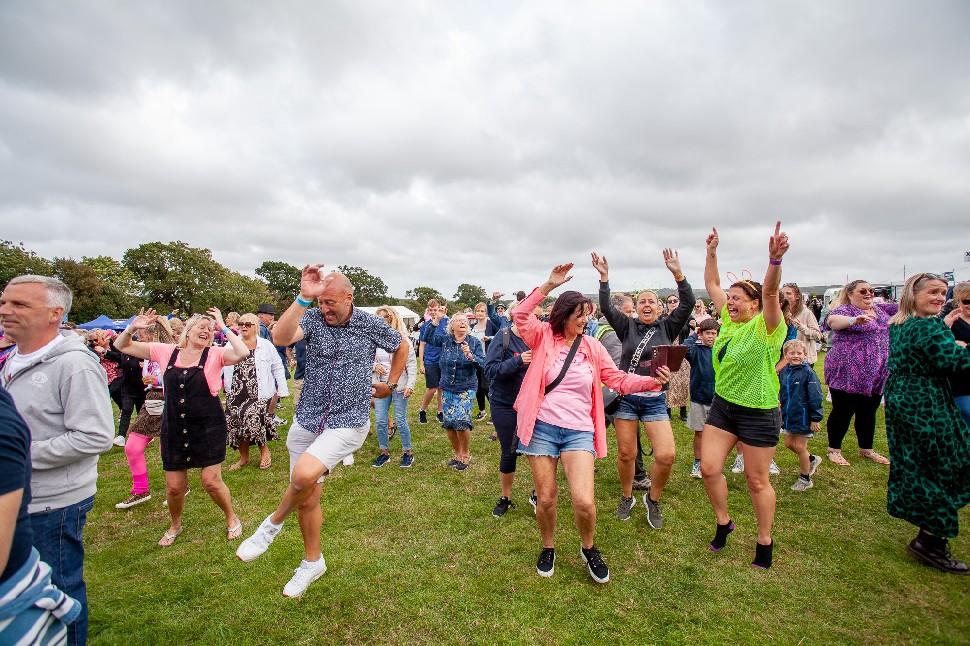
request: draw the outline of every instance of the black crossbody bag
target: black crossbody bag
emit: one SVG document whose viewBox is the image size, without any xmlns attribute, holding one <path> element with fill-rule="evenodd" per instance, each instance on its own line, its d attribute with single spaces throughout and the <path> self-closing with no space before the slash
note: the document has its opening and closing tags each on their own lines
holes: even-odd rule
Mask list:
<svg viewBox="0 0 970 646">
<path fill-rule="evenodd" d="M 558 386 L 564 377 L 577 351 L 583 335 L 578 335 L 574 341 L 565 360 L 561 371 L 555 380 L 546 385 L 544 393 L 546 395 Z"/>
</svg>

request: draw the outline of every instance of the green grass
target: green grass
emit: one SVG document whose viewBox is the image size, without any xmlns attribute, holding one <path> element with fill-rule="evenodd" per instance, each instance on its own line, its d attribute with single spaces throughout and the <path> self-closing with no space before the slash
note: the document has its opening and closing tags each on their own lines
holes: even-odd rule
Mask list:
<svg viewBox="0 0 970 646">
<path fill-rule="evenodd" d="M 798 472 L 795 456 L 780 445 L 777 458 L 783 474 L 772 479 L 778 494 L 773 569 L 763 572 L 750 567 L 757 530 L 742 476 L 727 472 L 731 514 L 737 525 L 724 552 L 713 554 L 707 548 L 715 524 L 701 481 L 689 478 L 692 434 L 678 418 L 673 423 L 679 451 L 675 471 L 663 496 L 665 529 L 650 530 L 640 503 L 629 523 L 614 519 L 619 490 L 613 437 L 608 458 L 597 461 L 597 543 L 612 571 L 607 585 L 593 584 L 581 563 L 565 478 L 561 471 L 556 573 L 548 580 L 535 575 L 539 536 L 528 499 L 532 481 L 526 460 L 521 458 L 513 498 L 517 506 L 500 520 L 490 515 L 498 496 L 498 443 L 486 441 L 492 427 L 481 423 L 472 433 L 473 462 L 464 474 L 444 467 L 452 450 L 438 423 L 416 424 L 421 388 L 411 400 L 410 416 L 416 462 L 410 470 L 397 468 L 400 440 L 391 439 L 392 462 L 380 470 L 368 466 L 377 453 L 376 434 L 369 437 L 352 468 L 338 467 L 324 486 L 322 540 L 329 570 L 300 600 L 283 599 L 280 591 L 303 556 L 299 529 L 293 516 L 266 555 L 249 565 L 238 561 L 225 537 L 225 522 L 192 471 L 182 534 L 171 549 L 155 546 L 168 522 L 157 442 L 147 450 L 153 500 L 124 512 L 112 507 L 129 492 L 130 478 L 123 452 L 116 448 L 101 458 L 98 496 L 86 528 L 86 575 L 90 605 L 90 639 L 95 644 L 149 643 L 278 644 L 355 643 L 770 643 L 793 644 L 870 643 L 970 644 L 970 577 L 948 576 L 917 563 L 903 551 L 916 529 L 884 512 L 888 468 L 856 458 L 852 432 L 844 445 L 852 468 L 837 468 L 826 460 L 817 472 L 814 489 L 797 495 L 788 490 Z M 252 467 L 224 474 L 247 537 L 278 502 L 287 481 L 288 458 L 283 441 L 271 443 L 275 462 L 267 472 Z M 950 543 L 955 554 L 970 559 L 970 542 L 962 537 Z M 881 411 L 875 449 L 887 452 Z M 824 433 L 809 443 L 814 453 L 824 454 Z"/>
</svg>

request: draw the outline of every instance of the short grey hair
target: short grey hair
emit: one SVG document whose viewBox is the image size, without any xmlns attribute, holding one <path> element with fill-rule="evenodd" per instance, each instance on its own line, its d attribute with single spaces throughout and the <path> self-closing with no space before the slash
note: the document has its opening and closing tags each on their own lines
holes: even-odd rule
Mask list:
<svg viewBox="0 0 970 646">
<path fill-rule="evenodd" d="M 619 309 L 628 302 L 632 303 L 634 302 L 632 297 L 626 294 L 618 293 L 620 294 L 614 294 L 611 298 L 611 303 L 615 309 Z"/>
<path fill-rule="evenodd" d="M 47 295 L 46 306 L 53 308 L 63 308 L 65 315 L 69 313 L 71 309 L 73 298 L 73 294 L 70 288 L 63 282 L 55 278 L 46 276 L 34 275 L 23 275 L 12 278 L 7 285 L 33 283 L 39 283 L 44 285 Z"/>
</svg>

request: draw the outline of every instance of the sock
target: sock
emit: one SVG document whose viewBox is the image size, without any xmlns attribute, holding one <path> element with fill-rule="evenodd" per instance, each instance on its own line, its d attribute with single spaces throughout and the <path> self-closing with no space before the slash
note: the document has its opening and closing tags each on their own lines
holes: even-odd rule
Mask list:
<svg viewBox="0 0 970 646">
<path fill-rule="evenodd" d="M 132 475 L 133 484 L 131 493 L 136 495 L 150 492 L 149 491 L 149 480 L 148 480 L 147 472 L 142 474 Z"/>
<path fill-rule="evenodd" d="M 726 524 L 722 525 L 720 524 L 716 525 L 716 533 L 714 538 L 710 544 L 710 549 L 713 551 L 719 551 L 725 547 L 728 534 L 735 530 L 734 522 L 730 520 Z"/>
<path fill-rule="evenodd" d="M 771 567 L 772 563 L 772 559 L 773 541 L 768 545 L 756 544 L 756 554 L 754 562 L 751 565 L 758 568 L 767 569 Z"/>
<path fill-rule="evenodd" d="M 278 530 L 282 528 L 283 524 L 284 523 L 276 524 L 271 521 L 272 515 L 271 513 L 265 520 L 264 522 L 268 524 L 274 528 Z"/>
<path fill-rule="evenodd" d="M 809 474 L 800 474 L 800 478 L 801 478 L 807 481 L 811 481 L 811 478 Z"/>
</svg>

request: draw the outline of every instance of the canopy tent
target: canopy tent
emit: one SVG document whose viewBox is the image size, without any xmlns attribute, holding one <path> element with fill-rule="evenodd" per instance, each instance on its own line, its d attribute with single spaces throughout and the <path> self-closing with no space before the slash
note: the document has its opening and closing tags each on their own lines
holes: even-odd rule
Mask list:
<svg viewBox="0 0 970 646">
<path fill-rule="evenodd" d="M 389 307 L 393 308 L 399 315 L 406 326 L 411 329 L 421 316 L 404 306 L 395 305 Z M 359 309 L 372 314 L 376 314 L 377 307 L 359 306 Z"/>
<path fill-rule="evenodd" d="M 102 315 L 91 321 L 77 325 L 78 329 L 88 330 L 95 329 L 123 330 L 127 326 L 127 321 L 123 320 L 115 320 L 110 318 L 105 315 Z"/>
</svg>

